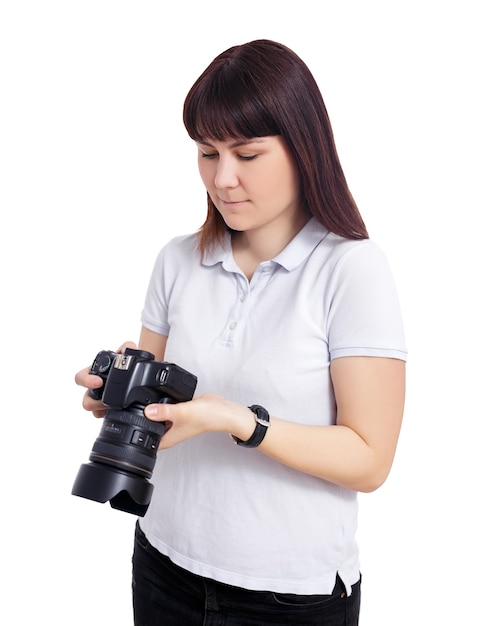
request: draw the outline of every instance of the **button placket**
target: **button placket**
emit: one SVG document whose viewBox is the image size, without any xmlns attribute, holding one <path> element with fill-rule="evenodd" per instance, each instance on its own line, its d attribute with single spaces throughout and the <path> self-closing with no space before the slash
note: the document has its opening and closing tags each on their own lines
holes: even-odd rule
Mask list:
<svg viewBox="0 0 481 626">
<path fill-rule="evenodd" d="M 237 289 L 237 296 L 226 323 L 222 336 L 223 341 L 230 346 L 234 341 L 236 333 L 247 315 L 249 292 L 249 284 L 245 276 L 236 273 Z"/>
<path fill-rule="evenodd" d="M 250 284 L 250 291 L 252 295 L 256 294 L 262 290 L 267 284 L 273 275 L 275 267 L 274 263 L 269 261 L 264 264 L 259 265 L 255 272 Z"/>
<path fill-rule="evenodd" d="M 258 266 L 250 282 L 242 272 L 235 272 L 235 278 L 237 285 L 237 290 L 236 299 L 230 311 L 220 338 L 220 339 L 227 347 L 231 347 L 244 326 L 244 322 L 248 316 L 252 303 L 260 292 L 264 289 L 276 273 L 278 266 L 275 262 L 269 261 Z"/>
</svg>

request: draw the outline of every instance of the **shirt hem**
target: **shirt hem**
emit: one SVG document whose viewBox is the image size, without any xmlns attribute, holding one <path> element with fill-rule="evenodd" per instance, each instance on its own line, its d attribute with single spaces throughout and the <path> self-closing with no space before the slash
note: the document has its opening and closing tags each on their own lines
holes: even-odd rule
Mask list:
<svg viewBox="0 0 481 626">
<path fill-rule="evenodd" d="M 321 576 L 312 579 L 299 581 L 291 579 L 285 580 L 267 577 L 263 578 L 248 576 L 209 565 L 184 556 L 161 542 L 148 539 L 155 549 L 167 557 L 176 565 L 194 574 L 225 584 L 253 591 L 270 591 L 276 593 L 286 593 L 302 595 L 331 595 L 338 573 L 345 586 L 347 594 L 351 595 L 351 587 L 360 579 L 359 566 L 349 573 L 341 566 L 328 571 Z"/>
</svg>

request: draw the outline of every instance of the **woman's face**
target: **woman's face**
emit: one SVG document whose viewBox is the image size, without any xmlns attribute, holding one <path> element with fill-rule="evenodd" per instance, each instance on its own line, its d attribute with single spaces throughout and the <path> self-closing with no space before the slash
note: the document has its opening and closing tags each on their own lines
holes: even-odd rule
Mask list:
<svg viewBox="0 0 481 626">
<path fill-rule="evenodd" d="M 300 214 L 298 178 L 292 157 L 283 139 L 279 136 L 270 136 L 245 140 L 213 141 L 197 142 L 199 151 L 198 160 L 200 175 L 212 201 L 228 226 L 233 230 L 245 232 L 276 224 L 289 226 L 297 222 Z"/>
</svg>

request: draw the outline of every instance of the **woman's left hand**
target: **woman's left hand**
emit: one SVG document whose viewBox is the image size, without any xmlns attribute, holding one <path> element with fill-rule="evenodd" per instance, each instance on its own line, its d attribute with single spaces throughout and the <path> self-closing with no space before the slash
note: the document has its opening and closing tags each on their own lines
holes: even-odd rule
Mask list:
<svg viewBox="0 0 481 626">
<path fill-rule="evenodd" d="M 231 433 L 240 438 L 245 440 L 249 438 L 254 430 L 255 422 L 253 414 L 249 408 L 235 402 L 230 401 L 217 394 L 205 393 L 190 401 L 173 404 L 148 404 L 144 410 L 145 416 L 154 421 L 167 423 L 168 427 L 160 442 L 159 449 L 167 449 L 181 442 L 203 433 L 210 432 L 222 432 Z"/>
</svg>

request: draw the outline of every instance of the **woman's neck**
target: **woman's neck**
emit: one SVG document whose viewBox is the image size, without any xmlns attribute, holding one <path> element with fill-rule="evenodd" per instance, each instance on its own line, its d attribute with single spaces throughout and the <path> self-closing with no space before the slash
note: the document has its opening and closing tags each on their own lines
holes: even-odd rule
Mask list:
<svg viewBox="0 0 481 626">
<path fill-rule="evenodd" d="M 309 219 L 306 215 L 301 215 L 295 222 L 283 228 L 279 228 L 274 225 L 267 225 L 261 229 L 257 229 L 249 231 L 237 231 L 232 234 L 232 249 L 234 258 L 238 266 L 250 280 L 260 263 L 273 259 L 286 247 L 305 225 Z"/>
</svg>

